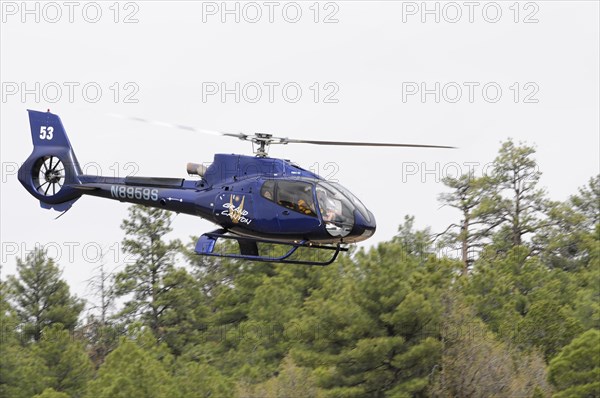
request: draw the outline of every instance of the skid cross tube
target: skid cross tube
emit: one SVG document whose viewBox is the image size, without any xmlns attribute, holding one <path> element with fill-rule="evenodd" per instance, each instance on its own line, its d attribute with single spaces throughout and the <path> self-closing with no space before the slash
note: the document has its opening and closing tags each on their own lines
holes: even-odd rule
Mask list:
<svg viewBox="0 0 600 398">
<path fill-rule="evenodd" d="M 216 257 L 240 259 L 255 261 L 290 264 L 296 264 L 325 266 L 333 263 L 341 251 L 348 251 L 348 248 L 341 247 L 341 245 L 331 246 L 311 244 L 304 240 L 297 242 L 283 242 L 274 240 L 225 235 L 221 229 L 210 233 L 203 234 L 196 245 L 196 253 L 202 255 Z M 284 255 L 276 257 L 267 257 L 258 255 L 238 254 L 221 254 L 213 252 L 216 241 L 218 238 L 238 240 L 250 241 L 254 243 L 268 243 L 278 245 L 292 246 Z M 303 247 L 320 250 L 329 250 L 334 251 L 333 255 L 329 260 L 325 261 L 291 260 L 288 259 L 299 247 Z"/>
</svg>

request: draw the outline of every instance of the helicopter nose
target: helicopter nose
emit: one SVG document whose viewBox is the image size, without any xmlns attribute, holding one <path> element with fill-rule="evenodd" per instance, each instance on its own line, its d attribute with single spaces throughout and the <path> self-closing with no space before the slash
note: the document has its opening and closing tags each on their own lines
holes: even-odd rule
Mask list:
<svg viewBox="0 0 600 398">
<path fill-rule="evenodd" d="M 354 227 L 351 234 L 353 237 L 353 241 L 357 242 L 365 240 L 372 236 L 375 232 L 376 228 L 376 223 L 374 215 L 369 211 L 367 210 L 368 214 L 368 218 L 365 218 L 359 211 L 355 211 L 355 222 Z"/>
</svg>

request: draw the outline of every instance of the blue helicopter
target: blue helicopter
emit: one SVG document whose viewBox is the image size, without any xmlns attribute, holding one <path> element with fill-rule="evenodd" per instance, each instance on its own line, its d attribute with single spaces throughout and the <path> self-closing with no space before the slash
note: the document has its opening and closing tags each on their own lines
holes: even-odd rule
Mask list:
<svg viewBox="0 0 600 398">
<path fill-rule="evenodd" d="M 341 145 L 348 146 L 453 148 L 448 146 L 303 140 L 275 137 L 269 134 L 217 133 L 254 143 L 254 156 L 216 154 L 210 166 L 188 162 L 187 173 L 201 178 L 191 179 L 130 176 L 123 178 L 89 175 L 83 173 L 58 115 L 52 113 L 28 110 L 34 149 L 19 170 L 18 179 L 28 192 L 38 200 L 42 208 L 65 212 L 83 195 L 89 195 L 168 210 L 198 216 L 216 224 L 221 228 L 201 235 L 194 250 L 200 255 L 292 264 L 327 265 L 333 262 L 341 251 L 348 251 L 346 244 L 363 241 L 374 234 L 376 227 L 375 217 L 355 195 L 341 185 L 327 180 L 286 160 L 267 157 L 269 145 L 297 143 L 320 145 Z M 333 256 L 324 261 L 289 258 L 301 247 L 331 251 Z M 214 250 L 217 239 L 237 240 L 240 253 L 221 253 Z M 260 254 L 258 242 L 284 246 L 289 249 L 281 255 Z M 187 130 L 197 130 L 191 127 L 176 125 Z"/>
</svg>

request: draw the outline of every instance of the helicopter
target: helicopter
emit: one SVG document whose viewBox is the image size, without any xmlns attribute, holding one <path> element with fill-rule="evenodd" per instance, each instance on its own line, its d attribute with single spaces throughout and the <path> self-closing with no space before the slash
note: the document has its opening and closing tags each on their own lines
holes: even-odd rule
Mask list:
<svg viewBox="0 0 600 398">
<path fill-rule="evenodd" d="M 215 134 L 251 142 L 254 148 L 253 156 L 234 154 L 215 154 L 212 164 L 187 163 L 186 172 L 197 179 L 129 176 L 123 178 L 83 174 L 59 116 L 50 112 L 28 110 L 34 150 L 19 169 L 18 179 L 27 191 L 40 202 L 41 208 L 65 212 L 83 195 L 88 195 L 142 205 L 200 217 L 220 226 L 216 230 L 202 234 L 196 243 L 195 252 L 200 255 L 289 264 L 328 265 L 335 261 L 339 253 L 348 250 L 347 245 L 369 239 L 376 231 L 375 217 L 354 194 L 338 183 L 329 181 L 287 160 L 268 157 L 269 145 L 304 144 L 346 146 L 442 148 L 454 148 L 449 146 L 387 143 L 306 140 L 278 137 L 265 133 L 252 134 L 216 132 L 178 125 L 173 126 L 183 129 Z M 293 259 L 292 255 L 300 248 L 329 251 L 333 254 L 327 260 Z M 218 238 L 238 241 L 239 253 L 220 253 L 214 249 Z M 284 246 L 289 249 L 281 255 L 269 255 L 259 251 L 259 243 Z M 132 118 L 139 121 L 152 122 L 144 119 Z"/>
</svg>

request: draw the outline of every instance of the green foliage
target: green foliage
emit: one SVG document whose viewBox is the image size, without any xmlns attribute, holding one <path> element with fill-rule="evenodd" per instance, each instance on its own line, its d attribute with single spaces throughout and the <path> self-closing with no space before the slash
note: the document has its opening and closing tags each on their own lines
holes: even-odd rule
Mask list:
<svg viewBox="0 0 600 398">
<path fill-rule="evenodd" d="M 117 296 L 126 296 L 130 297 L 120 315 L 130 323 L 137 319 L 149 326 L 158 340 L 167 341 L 176 352 L 180 354 L 194 330 L 198 329 L 206 310 L 196 282 L 183 268 L 175 267 L 175 256 L 181 249 L 180 241 L 165 241 L 165 235 L 171 231 L 171 215 L 168 211 L 135 205 L 130 207 L 129 218 L 123 221 L 122 226 L 126 236 L 123 242 L 123 251 L 131 256 L 134 261 L 126 265 L 125 270 L 116 275 L 115 292 Z"/>
<path fill-rule="evenodd" d="M 93 374 L 93 366 L 81 342 L 74 339 L 72 334 L 68 330 L 64 330 L 60 324 L 54 324 L 42 330 L 40 339 L 37 343 L 25 346 L 20 345 L 14 338 L 2 342 L 0 349 L 1 356 L 0 389 L 1 396 L 14 397 L 30 397 L 37 394 L 43 394 L 40 396 L 58 396 L 81 397 L 85 389 L 86 384 L 91 378 Z"/>
<path fill-rule="evenodd" d="M 311 370 L 307 368 L 298 367 L 290 357 L 285 357 L 281 364 L 281 369 L 277 376 L 271 378 L 265 382 L 254 385 L 240 384 L 238 387 L 238 396 L 246 398 L 315 398 L 319 396 L 315 378 L 312 374 Z"/>
<path fill-rule="evenodd" d="M 133 342 L 123 338 L 118 347 L 106 357 L 106 360 L 99 370 L 96 379 L 89 382 L 86 396 L 90 398 L 129 398 L 133 397 L 148 398 L 165 398 L 174 396 L 173 392 L 176 388 L 170 375 L 164 364 L 153 356 L 151 352 L 143 349 Z"/>
<path fill-rule="evenodd" d="M 503 257 L 484 255 L 477 263 L 473 276 L 464 287 L 464 291 L 480 317 L 488 324 L 493 331 L 526 349 L 534 347 L 541 350 L 547 358 L 552 357 L 563 346 L 582 330 L 582 324 L 577 318 L 574 309 L 576 290 L 573 277 L 563 270 L 548 270 L 538 257 L 528 257 L 529 251 L 521 246 L 512 249 Z"/>
<path fill-rule="evenodd" d="M 594 259 L 588 268 L 581 270 L 573 276 L 576 283 L 576 296 L 574 300 L 574 307 L 575 315 L 586 330 L 591 328 L 600 329 L 600 282 L 600 261 Z"/>
<path fill-rule="evenodd" d="M 303 305 L 303 301 L 309 294 L 308 289 L 311 285 L 316 287 L 315 275 L 319 270 L 314 268 L 310 268 L 278 266 L 275 270 L 276 274 L 272 276 L 263 275 L 260 285 L 255 289 L 253 297 L 249 304 L 246 319 L 239 323 L 239 334 L 236 349 L 238 355 L 232 356 L 232 360 L 237 363 L 244 360 L 259 371 L 257 379 L 269 377 L 277 371 L 277 367 L 298 337 L 298 333 L 302 333 L 293 322 Z"/>
<path fill-rule="evenodd" d="M 489 179 L 492 186 L 492 191 L 501 192 L 506 192 L 507 196 L 502 200 L 497 202 L 496 211 L 496 218 L 508 226 L 506 238 L 515 246 L 522 245 L 524 235 L 535 232 L 540 224 L 540 214 L 543 209 L 545 192 L 537 187 L 541 174 L 533 157 L 536 149 L 521 142 L 518 146 L 510 139 L 502 143 L 498 154 L 493 163 L 493 176 Z"/>
<path fill-rule="evenodd" d="M 567 202 L 548 202 L 546 212 L 547 218 L 543 226 L 537 231 L 535 240 L 540 248 L 543 260 L 550 268 L 558 268 L 569 271 L 575 271 L 598 264 L 600 260 L 600 225 L 598 221 L 598 209 L 600 205 L 600 192 L 598 177 L 589 181 L 589 187 L 580 188 L 579 195 L 573 195 Z"/>
<path fill-rule="evenodd" d="M 473 260 L 473 252 L 482 245 L 488 231 L 486 224 L 486 218 L 490 213 L 485 206 L 489 197 L 488 180 L 482 177 L 476 178 L 472 172 L 455 177 L 445 177 L 442 182 L 452 191 L 440 194 L 438 200 L 443 204 L 459 210 L 462 218 L 459 222 L 450 225 L 443 234 L 446 240 L 446 245 L 460 244 L 461 259 L 463 263 L 463 275 L 467 274 Z"/>
<path fill-rule="evenodd" d="M 15 348 L 17 344 L 16 328 L 18 323 L 15 312 L 6 299 L 6 292 L 7 288 L 5 282 L 0 281 L 0 371 L 0 396 L 8 396 L 9 390 L 11 385 L 16 384 L 17 380 L 15 380 L 16 362 Z"/>
<path fill-rule="evenodd" d="M 37 357 L 33 355 L 29 347 L 23 347 L 16 345 L 6 346 L 4 354 L 0 360 L 3 364 L 2 369 L 2 377 L 4 384 L 0 386 L 0 392 L 5 396 L 13 398 L 28 398 L 39 393 L 52 384 L 53 380 L 47 376 L 48 370 L 45 364 L 41 363 Z"/>
<path fill-rule="evenodd" d="M 344 254 L 329 267 L 306 267 L 197 256 L 193 250 L 196 237 L 186 249 L 177 241 L 170 241 L 171 217 L 165 210 L 133 206 L 123 224 L 125 252 L 132 261 L 113 280 L 100 269 L 99 308 L 80 328 L 76 327 L 83 304 L 70 294 L 57 266 L 39 250 L 18 261 L 18 275 L 0 284 L 0 396 L 20 398 L 101 397 L 427 397 L 502 397 L 506 396 L 549 397 L 556 387 L 556 397 L 600 396 L 600 271 L 599 176 L 564 202 L 550 202 L 538 186 L 540 176 L 532 147 L 507 140 L 500 149 L 491 175 L 479 178 L 469 175 L 443 180 L 449 191 L 440 196 L 441 202 L 458 210 L 462 218 L 447 229 L 442 243 L 461 246 L 460 261 L 435 255 L 430 229 L 416 230 L 414 217 L 406 216 L 393 240 Z M 300 249 L 294 258 L 321 260 L 330 254 Z M 227 253 L 239 252 L 235 241 L 223 241 L 216 249 Z M 278 255 L 284 248 L 261 243 L 260 253 Z M 111 318 L 110 303 L 122 303 L 122 310 Z M 477 258 L 471 255 L 474 248 L 482 248 Z"/>
<path fill-rule="evenodd" d="M 541 174 L 533 157 L 536 149 L 523 143 L 516 144 L 510 138 L 502 144 L 492 164 L 491 173 L 475 179 L 471 173 L 454 178 L 446 178 L 444 182 L 452 191 L 440 195 L 440 202 L 460 210 L 462 219 L 460 223 L 450 225 L 449 230 L 460 230 L 449 234 L 450 242 L 457 241 L 461 243 L 463 264 L 470 265 L 469 249 L 489 242 L 496 252 L 504 252 L 515 246 L 530 244 L 525 238 L 530 236 L 542 226 L 543 213 L 546 201 L 545 192 L 537 187 Z"/>
<path fill-rule="evenodd" d="M 33 356 L 29 347 L 25 347 L 20 344 L 19 335 L 17 331 L 19 321 L 15 311 L 7 300 L 7 294 L 8 287 L 5 282 L 0 282 L 0 360 L 0 396 L 5 397 L 24 398 L 28 398 L 42 391 L 51 381 L 45 376 L 46 366 Z"/>
<path fill-rule="evenodd" d="M 442 358 L 433 376 L 433 381 L 430 386 L 430 394 L 434 397 L 497 397 L 528 396 L 537 394 L 543 396 L 547 395 L 550 389 L 546 381 L 545 365 L 542 357 L 535 352 L 519 351 L 504 342 L 495 334 L 489 330 L 488 326 L 474 315 L 471 309 L 460 295 L 452 294 L 443 299 L 446 306 L 443 323 L 443 340 Z"/>
<path fill-rule="evenodd" d="M 85 324 L 79 332 L 84 335 L 87 343 L 87 348 L 89 356 L 96 368 L 100 366 L 103 362 L 107 354 L 118 346 L 119 336 L 125 334 L 125 328 L 118 323 L 109 321 L 102 322 L 101 318 L 89 315 L 86 320 Z"/>
<path fill-rule="evenodd" d="M 108 353 L 118 344 L 119 328 L 120 325 L 111 318 L 111 314 L 114 307 L 116 297 L 113 290 L 114 286 L 114 274 L 105 271 L 104 257 L 101 261 L 94 271 L 94 275 L 88 283 L 89 292 L 92 297 L 87 301 L 93 313 L 88 313 L 85 325 L 82 331 L 88 340 L 90 356 L 96 367 L 101 364 Z"/>
<path fill-rule="evenodd" d="M 549 369 L 550 374 L 549 379 L 556 387 L 559 392 L 553 396 L 558 398 L 577 397 L 588 397 L 600 395 L 600 332 L 594 329 L 590 329 L 576 338 L 569 344 L 564 347 L 560 353 L 550 362 Z"/>
<path fill-rule="evenodd" d="M 81 342 L 77 341 L 74 337 L 68 330 L 64 330 L 60 324 L 55 324 L 44 329 L 40 341 L 32 347 L 33 354 L 39 362 L 44 364 L 46 369 L 44 373 L 48 380 L 51 387 L 58 391 L 66 393 L 72 397 L 82 397 L 86 384 L 91 378 L 93 374 L 93 366 Z"/>
<path fill-rule="evenodd" d="M 509 325 L 515 325 L 521 316 L 525 315 L 530 305 L 529 294 L 536 289 L 547 278 L 547 272 L 536 258 L 527 258 L 528 250 L 520 247 L 511 250 L 506 256 L 498 257 L 495 252 L 489 255 L 485 251 L 476 264 L 472 277 L 464 286 L 464 290 L 470 302 L 474 305 L 477 315 L 490 325 L 492 330 L 499 333 Z"/>
<path fill-rule="evenodd" d="M 549 202 L 547 205 L 547 219 L 544 226 L 537 231 L 535 239 L 538 246 L 542 248 L 542 259 L 549 267 L 572 271 L 576 270 L 584 266 L 589 260 L 589 254 L 586 240 L 590 234 L 585 227 L 586 217 L 567 202 Z"/>
<path fill-rule="evenodd" d="M 234 389 L 233 383 L 216 369 L 208 364 L 203 364 L 196 362 L 188 362 L 182 361 L 183 363 L 177 365 L 177 369 L 174 376 L 174 382 L 177 388 L 181 398 L 222 397 L 228 397 L 233 395 Z"/>
<path fill-rule="evenodd" d="M 432 246 L 431 235 L 429 228 L 422 230 L 414 230 L 414 216 L 405 215 L 404 222 L 399 226 L 397 235 L 393 239 L 394 242 L 399 243 L 406 254 L 415 256 L 420 259 L 426 259 L 431 253 Z"/>
<path fill-rule="evenodd" d="M 519 323 L 517 340 L 527 346 L 534 346 L 542 350 L 546 358 L 551 358 L 566 344 L 581 331 L 582 327 L 578 321 L 573 315 L 572 309 L 567 306 L 560 305 L 558 302 L 551 300 L 540 300 L 534 302 L 531 306 L 526 315 Z"/>
<path fill-rule="evenodd" d="M 37 248 L 26 256 L 25 260 L 17 259 L 17 266 L 18 278 L 13 276 L 9 277 L 9 283 L 12 297 L 16 304 L 16 311 L 19 317 L 24 339 L 32 338 L 37 342 L 41 337 L 42 328 L 59 323 L 69 330 L 74 330 L 80 313 L 84 306 L 83 302 L 70 294 L 68 284 L 61 279 L 61 272 L 52 259 L 47 257 L 43 250 Z"/>
<path fill-rule="evenodd" d="M 162 304 L 162 312 L 160 318 L 162 341 L 168 344 L 176 355 L 181 354 L 189 342 L 197 340 L 199 331 L 205 324 L 208 312 L 205 302 L 205 298 L 201 290 L 201 284 L 196 280 L 183 268 L 175 268 L 164 275 L 164 291 L 158 302 Z"/>
<path fill-rule="evenodd" d="M 367 252 L 358 252 L 355 261 L 341 261 L 324 270 L 324 286 L 306 299 L 301 315 L 295 322 L 309 332 L 291 350 L 293 358 L 303 366 L 314 368 L 318 386 L 323 389 L 323 395 L 335 397 L 390 396 L 421 396 L 425 394 L 430 374 L 441 356 L 441 344 L 439 340 L 439 326 L 442 309 L 439 303 L 441 292 L 449 286 L 456 264 L 432 257 L 422 258 L 423 247 L 418 244 L 423 233 L 404 229 L 397 242 L 381 244 Z"/>
<path fill-rule="evenodd" d="M 593 230 L 600 222 L 600 174 L 590 178 L 587 186 L 579 188 L 578 194 L 571 196 L 570 201 L 573 206 L 577 209 L 577 211 L 585 216 L 585 224 L 589 230 Z"/>
<path fill-rule="evenodd" d="M 202 344 L 195 344 L 188 353 L 217 367 L 225 374 L 245 383 L 257 383 L 272 377 L 277 371 L 280 362 L 294 342 L 296 330 L 293 325 L 286 329 L 287 323 L 298 314 L 303 303 L 303 299 L 320 286 L 320 267 L 299 267 L 225 259 L 221 259 L 218 267 L 212 260 L 194 255 L 191 250 L 196 239 L 192 238 L 188 257 L 195 270 L 194 274 L 202 286 L 208 287 L 205 291 L 206 299 L 212 315 L 207 318 L 207 326 L 201 335 Z M 217 250 L 229 252 L 237 250 L 233 243 L 225 242 Z M 268 251 L 275 248 L 263 247 Z"/>
<path fill-rule="evenodd" d="M 70 398 L 70 397 L 67 393 L 57 391 L 52 388 L 47 388 L 40 394 L 35 395 L 33 398 Z"/>
</svg>

